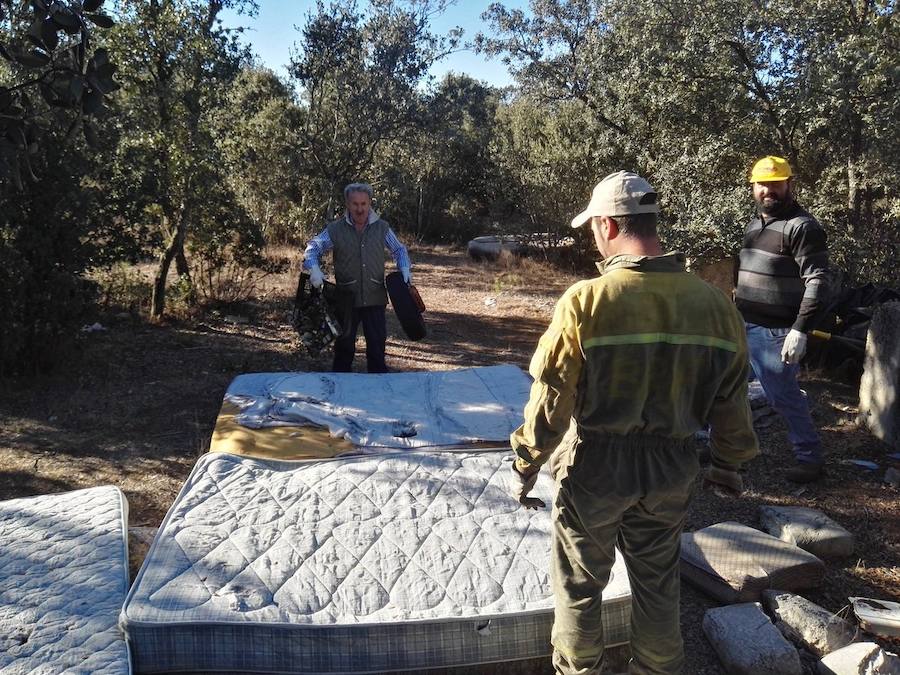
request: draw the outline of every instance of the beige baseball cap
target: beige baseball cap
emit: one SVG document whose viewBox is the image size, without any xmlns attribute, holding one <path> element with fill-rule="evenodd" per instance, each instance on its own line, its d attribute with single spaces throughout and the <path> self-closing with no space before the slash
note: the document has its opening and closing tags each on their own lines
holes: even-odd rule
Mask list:
<svg viewBox="0 0 900 675">
<path fill-rule="evenodd" d="M 647 181 L 635 173 L 626 171 L 618 171 L 607 176 L 595 186 L 589 204 L 585 210 L 572 219 L 571 226 L 576 229 L 587 223 L 593 216 L 606 216 L 610 217 L 648 213 L 659 213 L 656 191 Z"/>
</svg>

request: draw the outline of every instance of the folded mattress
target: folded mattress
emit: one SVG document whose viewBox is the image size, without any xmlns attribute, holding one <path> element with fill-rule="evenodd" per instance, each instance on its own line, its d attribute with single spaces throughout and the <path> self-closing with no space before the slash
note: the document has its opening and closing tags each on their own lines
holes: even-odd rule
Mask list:
<svg viewBox="0 0 900 675">
<path fill-rule="evenodd" d="M 77 674 L 117 675 L 131 673 L 127 645 L 117 622 L 128 587 L 127 534 L 127 502 L 118 488 L 107 486 L 64 493 L 17 499 L 0 502 L 0 674 Z"/>
<path fill-rule="evenodd" d="M 262 460 L 217 453 L 201 457 L 166 517 L 121 611 L 137 672 L 358 673 L 439 668 L 527 659 L 548 654 L 553 604 L 549 575 L 550 510 L 526 510 L 510 497 L 510 452 L 407 452 L 303 462 Z M 604 626 L 608 645 L 626 643 L 630 618 L 630 589 L 622 560 L 618 558 L 604 596 Z M 534 494 L 551 503 L 552 480 L 543 472 Z"/>
</svg>

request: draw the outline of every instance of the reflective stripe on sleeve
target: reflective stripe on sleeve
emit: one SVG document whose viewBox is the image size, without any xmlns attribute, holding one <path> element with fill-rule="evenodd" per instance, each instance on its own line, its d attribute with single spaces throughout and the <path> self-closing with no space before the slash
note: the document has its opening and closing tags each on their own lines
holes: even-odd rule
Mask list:
<svg viewBox="0 0 900 675">
<path fill-rule="evenodd" d="M 676 345 L 694 345 L 711 347 L 737 353 L 738 347 L 737 343 L 712 336 L 677 334 L 656 332 L 654 333 L 642 333 L 596 337 L 585 340 L 583 344 L 584 349 L 595 347 L 622 345 L 641 345 L 657 343 L 666 343 Z"/>
</svg>

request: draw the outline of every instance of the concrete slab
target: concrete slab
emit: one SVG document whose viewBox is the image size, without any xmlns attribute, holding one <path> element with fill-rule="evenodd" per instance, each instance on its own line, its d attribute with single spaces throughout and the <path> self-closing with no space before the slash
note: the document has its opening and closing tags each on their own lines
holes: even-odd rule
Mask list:
<svg viewBox="0 0 900 675">
<path fill-rule="evenodd" d="M 852 642 L 856 637 L 858 630 L 856 626 L 801 596 L 783 591 L 770 590 L 763 592 L 763 604 L 768 612 L 773 618 L 775 625 L 788 640 L 820 657 L 844 647 Z"/>
<path fill-rule="evenodd" d="M 760 522 L 763 530 L 783 541 L 793 544 L 821 558 L 837 558 L 849 556 L 853 552 L 855 541 L 854 536 L 846 529 L 819 510 L 803 507 L 771 506 L 761 506 L 759 512 Z"/>
<path fill-rule="evenodd" d="M 863 373 L 860 384 L 859 421 L 877 437 L 895 448 L 900 449 L 900 302 L 890 302 L 876 308 L 868 330 Z"/>
<path fill-rule="evenodd" d="M 824 563 L 814 555 L 794 545 L 760 531 L 735 522 L 724 522 L 681 536 L 681 577 L 724 603 L 759 601 L 762 591 L 769 589 L 793 591 L 816 587 L 821 583 L 825 569 Z"/>
<path fill-rule="evenodd" d="M 817 663 L 817 674 L 822 675 L 900 675 L 900 659 L 894 654 L 887 652 L 874 642 L 860 642 L 849 645 L 826 656 Z"/>
<path fill-rule="evenodd" d="M 787 641 L 764 613 L 759 603 L 746 603 L 711 609 L 705 613 L 702 625 L 704 633 L 716 652 L 726 672 L 730 675 L 801 675 L 803 671 L 798 651 Z"/>
</svg>

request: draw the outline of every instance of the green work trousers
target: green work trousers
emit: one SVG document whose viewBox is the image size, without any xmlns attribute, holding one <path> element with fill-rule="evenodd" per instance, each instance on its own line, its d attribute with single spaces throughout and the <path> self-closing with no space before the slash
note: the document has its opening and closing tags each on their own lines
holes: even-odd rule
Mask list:
<svg viewBox="0 0 900 675">
<path fill-rule="evenodd" d="M 649 436 L 599 436 L 583 439 L 574 435 L 564 441 L 569 466 L 561 473 L 553 510 L 552 575 L 555 600 L 555 614 L 552 636 L 554 669 L 561 674 L 600 673 L 604 647 L 601 617 L 602 593 L 615 560 L 616 544 L 625 560 L 632 592 L 631 638 L 632 659 L 628 672 L 640 675 L 680 673 L 684 658 L 680 626 L 680 581 L 679 566 L 680 538 L 699 465 L 693 438 L 685 441 Z"/>
</svg>

